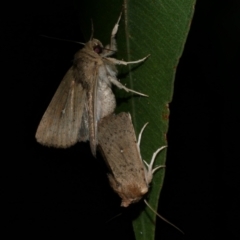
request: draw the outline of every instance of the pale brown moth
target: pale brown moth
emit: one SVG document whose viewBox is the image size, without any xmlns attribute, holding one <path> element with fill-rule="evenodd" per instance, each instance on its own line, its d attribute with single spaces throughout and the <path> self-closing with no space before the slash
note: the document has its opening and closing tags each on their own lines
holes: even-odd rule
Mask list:
<svg viewBox="0 0 240 240">
<path fill-rule="evenodd" d="M 159 166 L 153 169 L 153 163 L 158 153 L 167 146 L 159 148 L 154 154 L 149 165 L 146 161 L 143 161 L 140 152 L 140 144 L 142 133 L 147 124 L 145 124 L 141 131 L 137 141 L 131 118 L 129 113 L 123 112 L 117 115 L 112 114 L 100 120 L 98 128 L 98 142 L 100 150 L 111 172 L 108 176 L 111 186 L 114 190 L 122 198 L 121 206 L 127 207 L 132 203 L 138 202 L 148 191 L 149 185 L 152 181 L 153 173 L 158 169 L 165 166 Z"/>
<path fill-rule="evenodd" d="M 116 106 L 116 100 L 111 88 L 112 83 L 118 87 L 118 88 L 144 96 L 146 95 L 130 89 L 121 84 L 116 77 L 117 73 L 115 65 L 125 65 L 143 62 L 148 56 L 140 60 L 129 62 L 122 61 L 109 57 L 117 51 L 117 46 L 115 36 L 117 34 L 121 14 L 111 33 L 110 43 L 104 48 L 101 42 L 91 36 L 90 41 L 83 45 L 85 46 L 75 54 L 72 67 L 68 71 L 64 77 L 51 101 L 40 122 L 35 136 L 38 142 L 51 147 L 64 148 L 70 147 L 79 141 L 90 141 L 91 151 L 95 157 L 98 137 L 97 136 L 97 124 L 100 119 L 112 113 Z"/>
<path fill-rule="evenodd" d="M 147 123 L 143 126 L 137 141 L 130 113 L 123 112 L 117 115 L 112 114 L 100 120 L 98 124 L 98 142 L 100 150 L 110 170 L 108 176 L 110 184 L 113 189 L 120 197 L 122 199 L 121 206 L 127 207 L 131 204 L 139 201 L 145 196 L 149 189 L 149 185 L 152 180 L 154 172 L 159 169 L 165 167 L 165 165 L 161 165 L 154 168 L 153 167 L 154 162 L 159 152 L 163 150 L 166 146 L 161 147 L 155 151 L 149 164 L 142 159 L 140 151 L 140 143 L 142 135 Z M 144 201 L 149 208 L 159 217 L 183 233 L 180 229 L 159 214 L 150 206 L 145 198 Z"/>
</svg>

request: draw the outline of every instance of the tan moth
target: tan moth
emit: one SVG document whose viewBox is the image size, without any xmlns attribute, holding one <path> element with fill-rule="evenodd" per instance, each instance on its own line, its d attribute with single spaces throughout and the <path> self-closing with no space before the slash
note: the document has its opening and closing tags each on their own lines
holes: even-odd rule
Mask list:
<svg viewBox="0 0 240 240">
<path fill-rule="evenodd" d="M 115 36 L 117 32 L 121 14 L 111 33 L 110 43 L 104 48 L 101 42 L 91 36 L 90 41 L 83 45 L 85 46 L 75 54 L 72 67 L 68 71 L 64 77 L 51 101 L 40 122 L 35 136 L 38 142 L 44 145 L 60 148 L 67 148 L 79 141 L 90 141 L 91 150 L 94 156 L 96 155 L 96 148 L 98 139 L 97 134 L 98 121 L 102 118 L 112 113 L 116 106 L 116 100 L 111 88 L 112 84 L 128 92 L 132 92 L 146 97 L 146 95 L 130 89 L 121 84 L 116 77 L 117 73 L 115 65 L 125 65 L 143 62 L 148 56 L 137 61 L 127 62 L 110 57 L 117 51 L 117 46 Z"/>
<path fill-rule="evenodd" d="M 153 164 L 156 157 L 159 152 L 167 146 L 165 146 L 160 148 L 154 153 L 150 164 L 142 160 L 140 149 L 140 143 L 142 134 L 147 124 L 145 124 L 141 131 L 137 141 L 131 118 L 129 113 L 122 112 L 117 115 L 112 114 L 100 120 L 98 128 L 98 144 L 106 162 L 111 172 L 108 176 L 109 178 L 110 184 L 114 190 L 121 197 L 122 201 L 121 206 L 127 207 L 132 203 L 138 202 L 148 191 L 149 185 L 152 181 L 153 173 L 158 169 L 165 166 L 159 166 L 153 169 Z"/>
<path fill-rule="evenodd" d="M 121 112 L 117 115 L 112 114 L 100 120 L 98 124 L 98 142 L 100 150 L 110 170 L 108 176 L 110 184 L 113 189 L 120 197 L 122 199 L 121 206 L 126 207 L 141 200 L 147 193 L 155 171 L 161 168 L 165 167 L 165 165 L 161 165 L 154 168 L 153 167 L 154 162 L 159 152 L 163 150 L 166 146 L 161 147 L 155 151 L 149 164 L 142 159 L 140 151 L 140 143 L 142 135 L 147 123 L 143 126 L 137 141 L 130 113 Z M 144 201 L 149 208 L 163 220 L 182 232 L 180 229 L 159 214 L 150 206 L 145 198 Z"/>
</svg>

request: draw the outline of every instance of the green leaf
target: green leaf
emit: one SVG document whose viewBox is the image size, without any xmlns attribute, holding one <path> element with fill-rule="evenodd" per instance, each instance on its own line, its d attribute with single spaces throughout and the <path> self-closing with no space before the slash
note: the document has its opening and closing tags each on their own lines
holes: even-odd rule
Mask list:
<svg viewBox="0 0 240 240">
<path fill-rule="evenodd" d="M 143 58 L 149 54 L 152 54 L 145 62 L 137 65 L 123 66 L 119 67 L 119 78 L 127 87 L 146 94 L 150 97 L 143 97 L 125 92 L 124 90 L 114 89 L 117 97 L 117 107 L 116 112 L 131 112 L 133 122 L 136 132 L 139 133 L 143 125 L 147 122 L 150 122 L 143 134 L 141 145 L 141 153 L 144 159 L 148 162 L 150 161 L 153 153 L 158 148 L 167 144 L 166 136 L 168 128 L 168 124 L 169 112 L 168 105 L 172 98 L 175 72 L 182 53 L 189 29 L 194 9 L 195 0 L 186 0 L 182 1 L 176 0 L 125 0 L 124 2 L 119 0 L 112 1 L 108 0 L 86 0 L 81 2 L 82 5 L 76 8 L 81 9 L 81 20 L 83 32 L 86 37 L 86 41 L 91 38 L 91 19 L 93 20 L 94 30 L 94 37 L 98 39 L 105 45 L 110 42 L 110 36 L 112 29 L 118 18 L 121 11 L 123 12 L 117 36 L 118 50 L 116 58 L 131 61 Z M 139 211 L 137 216 L 133 221 L 134 232 L 137 240 L 154 240 L 156 215 L 149 208 L 145 207 Z M 157 209 L 158 201 L 164 178 L 164 169 L 160 169 L 155 174 L 147 196 L 147 200 L 154 209 Z M 166 154 L 166 149 L 159 153 L 154 166 L 165 164 Z"/>
</svg>

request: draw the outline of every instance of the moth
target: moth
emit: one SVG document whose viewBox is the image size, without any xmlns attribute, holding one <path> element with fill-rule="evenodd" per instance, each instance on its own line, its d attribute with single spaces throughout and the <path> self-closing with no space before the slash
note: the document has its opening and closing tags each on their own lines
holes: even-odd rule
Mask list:
<svg viewBox="0 0 240 240">
<path fill-rule="evenodd" d="M 123 112 L 117 115 L 111 114 L 109 116 L 105 117 L 99 121 L 98 132 L 98 142 L 100 150 L 110 171 L 108 175 L 110 184 L 113 189 L 120 197 L 122 199 L 121 206 L 126 207 L 141 200 L 147 193 L 149 189 L 149 185 L 152 180 L 154 172 L 161 168 L 165 168 L 165 165 L 161 165 L 154 168 L 153 167 L 154 162 L 159 152 L 163 150 L 166 146 L 161 147 L 155 151 L 149 164 L 141 158 L 140 145 L 142 134 L 148 123 L 144 125 L 139 134 L 138 140 L 137 141 L 130 113 Z M 184 232 L 155 211 L 148 202 L 144 199 L 145 204 L 160 218 L 178 230 L 183 233 Z"/>
<path fill-rule="evenodd" d="M 166 147 L 166 145 L 158 149 L 153 155 L 150 164 L 142 160 L 140 149 L 140 143 L 142 134 L 147 124 L 144 124 L 137 141 L 130 113 L 123 112 L 117 115 L 112 114 L 100 120 L 98 128 L 98 142 L 100 150 L 110 170 L 110 174 L 108 176 L 112 189 L 122 198 L 121 206 L 127 207 L 132 203 L 138 202 L 148 191 L 153 175 L 156 170 L 166 166 L 159 166 L 153 169 L 153 164 L 158 153 Z"/>
<path fill-rule="evenodd" d="M 117 78 L 117 70 L 115 65 L 125 65 L 143 62 L 148 56 L 136 61 L 127 62 L 110 57 L 117 51 L 117 45 L 115 37 L 118 30 L 121 14 L 120 15 L 117 22 L 114 26 L 111 33 L 110 43 L 105 48 L 100 41 L 91 37 L 84 47 L 75 54 L 72 67 L 68 70 L 51 101 L 40 122 L 35 135 L 37 141 L 42 144 L 50 147 L 65 148 L 69 147 L 80 141 L 90 141 L 91 150 L 94 156 L 96 155 L 96 148 L 98 140 L 97 133 L 97 124 L 100 119 L 112 113 L 116 106 L 116 100 L 111 88 L 112 84 L 128 92 L 132 92 L 144 96 L 148 96 L 139 92 L 130 89 L 121 84 Z"/>
</svg>

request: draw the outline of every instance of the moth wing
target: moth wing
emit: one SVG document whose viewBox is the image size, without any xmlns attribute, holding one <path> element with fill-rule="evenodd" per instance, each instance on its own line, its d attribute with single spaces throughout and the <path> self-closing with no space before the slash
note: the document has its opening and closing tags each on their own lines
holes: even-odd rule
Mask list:
<svg viewBox="0 0 240 240">
<path fill-rule="evenodd" d="M 89 140 L 89 123 L 88 119 L 89 121 L 88 114 L 88 108 L 86 107 L 87 103 L 85 101 L 85 108 L 84 106 L 83 112 L 81 124 L 81 128 L 80 128 L 78 141 L 80 142 L 82 141 L 84 142 Z"/>
<path fill-rule="evenodd" d="M 143 162 L 137 145 L 137 141 L 132 123 L 130 114 L 124 113 L 124 112 L 117 115 L 111 115 L 104 118 L 99 122 L 98 131 L 98 139 L 99 145 L 105 159 L 105 160 L 111 171 L 108 177 L 109 177 L 110 184 L 114 190 L 122 199 L 121 206 L 127 207 L 131 203 L 139 201 L 148 191 L 148 187 L 147 183 L 145 179 L 145 172 Z"/>
<path fill-rule="evenodd" d="M 77 142 L 79 137 L 79 132 L 81 125 L 82 115 L 86 96 L 86 92 L 81 83 L 75 79 L 74 70 L 72 66 L 68 71 L 64 77 L 51 101 L 48 107 L 41 120 L 39 125 L 35 136 L 38 142 L 44 145 L 61 148 L 66 148 L 71 146 Z"/>
<path fill-rule="evenodd" d="M 137 186 L 139 182 L 140 187 L 146 185 L 145 177 L 144 166 L 137 144 L 137 141 L 130 114 L 123 112 L 117 115 L 111 115 L 104 118 L 100 120 L 98 128 L 98 142 L 101 150 L 108 165 L 111 170 L 113 175 L 117 182 L 123 185 L 127 185 L 131 183 L 137 184 Z"/>
</svg>

